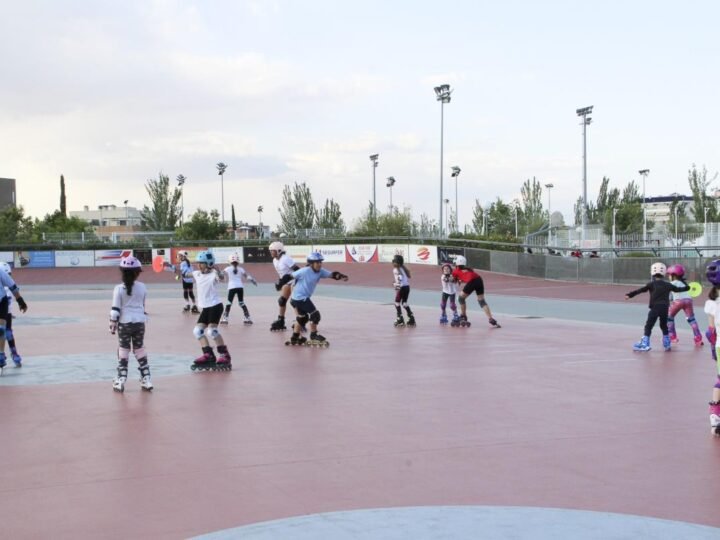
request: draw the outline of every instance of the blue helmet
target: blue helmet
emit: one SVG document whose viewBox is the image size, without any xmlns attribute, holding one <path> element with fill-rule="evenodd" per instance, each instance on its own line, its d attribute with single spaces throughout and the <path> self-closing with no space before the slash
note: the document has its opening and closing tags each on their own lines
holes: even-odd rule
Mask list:
<svg viewBox="0 0 720 540">
<path fill-rule="evenodd" d="M 213 253 L 209 251 L 201 251 L 196 256 L 196 263 L 204 263 L 211 267 L 215 264 L 215 259 Z"/>
<path fill-rule="evenodd" d="M 709 282 L 714 286 L 720 286 L 720 260 L 714 260 L 707 264 L 706 275 Z"/>
<path fill-rule="evenodd" d="M 325 261 L 323 255 L 319 252 L 313 252 L 308 255 L 307 260 L 308 263 L 319 262 Z"/>
</svg>

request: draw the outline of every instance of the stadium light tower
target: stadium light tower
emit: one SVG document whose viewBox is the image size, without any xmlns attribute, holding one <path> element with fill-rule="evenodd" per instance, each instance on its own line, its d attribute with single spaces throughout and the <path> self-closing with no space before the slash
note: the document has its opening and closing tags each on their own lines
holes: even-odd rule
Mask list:
<svg viewBox="0 0 720 540">
<path fill-rule="evenodd" d="M 458 178 L 461 171 L 460 167 L 456 166 L 451 167 L 452 172 L 451 177 L 455 179 L 455 204 L 456 218 L 455 220 L 456 230 L 459 231 L 459 222 L 458 213 L 459 215 L 458 206 Z"/>
<path fill-rule="evenodd" d="M 643 178 L 643 199 L 642 203 L 643 213 L 643 245 L 646 246 L 647 244 L 647 231 L 646 192 L 645 190 L 646 186 L 646 179 L 650 171 L 649 169 L 644 169 L 638 171 Z"/>
<path fill-rule="evenodd" d="M 576 114 L 583 118 L 582 124 L 583 128 L 583 190 L 581 216 L 582 225 L 581 236 L 581 247 L 584 245 L 587 225 L 587 126 L 591 124 L 592 118 L 588 115 L 592 114 L 593 106 L 589 106 L 582 108 L 576 109 Z"/>
<path fill-rule="evenodd" d="M 444 104 L 450 103 L 452 91 L 449 84 L 442 84 L 442 85 L 434 87 L 436 98 L 441 104 L 441 115 L 440 138 L 440 195 L 439 199 L 440 203 L 439 208 L 439 219 L 438 223 L 439 227 L 439 232 L 441 239 L 443 236 L 443 164 L 444 114 Z"/>
<path fill-rule="evenodd" d="M 391 216 L 393 213 L 392 192 L 392 188 L 396 182 L 395 177 L 391 176 L 387 178 L 386 188 L 387 186 L 389 189 L 389 209 Z"/>
<path fill-rule="evenodd" d="M 373 173 L 373 190 L 372 188 L 373 198 L 372 200 L 373 204 L 373 217 L 375 218 L 377 217 L 376 202 L 376 170 L 378 163 L 379 154 L 374 154 L 369 156 L 372 163 Z"/>
</svg>

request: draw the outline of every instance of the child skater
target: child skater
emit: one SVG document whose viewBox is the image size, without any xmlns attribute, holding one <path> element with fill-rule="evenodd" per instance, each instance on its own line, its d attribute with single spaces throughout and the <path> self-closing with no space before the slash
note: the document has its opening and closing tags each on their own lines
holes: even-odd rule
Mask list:
<svg viewBox="0 0 720 540">
<path fill-rule="evenodd" d="M 459 302 L 461 312 L 459 326 L 468 326 L 471 324 L 467 321 L 466 310 L 466 298 L 475 292 L 480 306 L 488 318 L 489 324 L 496 328 L 500 328 L 499 324 L 493 317 L 490 309 L 484 297 L 484 284 L 482 278 L 472 268 L 468 267 L 466 258 L 462 255 L 458 255 L 455 260 L 455 268 L 451 275 L 459 282 L 466 283 L 459 295 Z"/>
<path fill-rule="evenodd" d="M 278 301 L 279 308 L 278 319 L 271 324 L 270 331 L 282 331 L 286 330 L 285 319 L 286 306 L 291 294 L 291 290 L 292 272 L 299 270 L 300 268 L 286 252 L 283 243 L 278 241 L 274 241 L 269 245 L 269 249 L 273 262 L 274 268 L 278 274 L 279 278 L 275 284 L 275 288 L 280 294 Z"/>
<path fill-rule="evenodd" d="M 14 317 L 12 312 L 13 300 L 13 296 L 8 287 L 4 287 L 5 295 L 8 300 L 8 313 L 6 319 L 5 335 L 15 367 L 22 367 L 22 359 L 17 350 L 16 342 L 12 327 L 12 321 Z M 3 261 L 0 265 L 0 269 L 4 270 L 9 276 L 12 276 L 12 267 L 7 263 Z"/>
<path fill-rule="evenodd" d="M 659 324 L 663 335 L 662 342 L 666 351 L 671 351 L 671 342 L 668 327 L 668 317 L 671 292 L 683 292 L 689 290 L 688 284 L 677 286 L 665 280 L 667 269 L 665 263 L 657 262 L 652 265 L 650 271 L 652 280 L 642 287 L 625 295 L 626 300 L 646 291 L 650 293 L 648 317 L 644 329 L 644 335 L 639 342 L 633 345 L 634 350 L 643 352 L 651 350 L 650 341 L 651 332 L 656 322 L 659 318 Z"/>
<path fill-rule="evenodd" d="M 253 285 L 257 286 L 257 282 L 253 276 L 248 273 L 245 269 L 239 266 L 239 255 L 233 252 L 228 259 L 229 267 L 224 270 L 228 279 L 228 292 L 227 303 L 220 323 L 226 325 L 229 323 L 229 315 L 235 295 L 237 296 L 239 305 L 243 311 L 244 315 L 244 324 L 249 325 L 253 324 L 249 311 L 244 301 L 244 291 L 243 278 L 249 280 Z"/>
<path fill-rule="evenodd" d="M 118 359 L 117 376 L 113 383 L 113 389 L 118 392 L 124 392 L 128 371 L 128 364 L 131 347 L 137 362 L 141 377 L 141 388 L 147 392 L 153 389 L 146 351 L 144 347 L 145 324 L 147 319 L 145 312 L 145 303 L 147 292 L 145 284 L 137 280 L 142 269 L 140 261 L 134 255 L 121 258 L 120 265 L 122 283 L 114 287 L 109 327 L 111 334 L 118 333 Z"/>
<path fill-rule="evenodd" d="M 197 285 L 198 295 L 198 302 L 201 309 L 193 334 L 199 340 L 203 354 L 195 360 L 191 367 L 192 370 L 215 370 L 228 371 L 232 369 L 231 358 L 226 345 L 219 331 L 218 326 L 223 313 L 223 304 L 217 292 L 218 283 L 224 281 L 226 275 L 224 271 L 214 268 L 215 260 L 214 255 L 208 251 L 197 253 L 196 260 L 199 266 L 199 270 L 191 271 L 190 275 L 194 278 Z M 217 347 L 218 356 L 216 357 L 207 337 L 212 338 Z"/>
<path fill-rule="evenodd" d="M 703 338 L 694 314 L 693 301 L 689 292 L 671 292 L 671 303 L 669 308 L 668 321 L 668 329 L 670 338 L 672 343 L 679 343 L 674 320 L 676 315 L 682 310 L 685 313 L 687 321 L 690 325 L 693 332 L 695 347 L 703 346 Z M 685 270 L 683 266 L 678 263 L 667 268 L 667 272 L 673 285 L 680 286 L 686 285 Z"/>
<path fill-rule="evenodd" d="M 708 328 L 706 335 L 711 345 L 711 353 L 716 365 L 716 372 L 717 376 L 709 404 L 709 413 L 711 432 L 715 437 L 720 437 L 720 364 L 717 353 L 716 348 L 717 329 L 720 324 L 720 260 L 714 260 L 708 264 L 706 274 L 707 279 L 713 287 L 709 292 L 704 311 L 708 316 Z"/>
<path fill-rule="evenodd" d="M 347 281 L 348 276 L 336 271 L 332 272 L 321 267 L 324 260 L 323 254 L 313 251 L 307 258 L 308 266 L 297 270 L 292 273 L 292 278 L 295 280 L 292 289 L 290 303 L 295 310 L 297 320 L 293 324 L 293 333 L 290 340 L 285 345 L 307 345 L 328 347 L 329 343 L 324 336 L 318 334 L 317 330 L 321 317 L 320 313 L 312 302 L 311 297 L 320 279 L 325 278 Z M 300 335 L 301 331 L 309 322 L 310 340 Z"/>
<path fill-rule="evenodd" d="M 10 348 L 12 359 L 16 368 L 22 367 L 22 359 L 18 353 L 12 329 L 12 320 L 11 305 L 13 297 L 15 297 L 22 312 L 27 311 L 27 306 L 24 301 L 19 295 L 19 290 L 12 279 L 12 269 L 8 263 L 3 262 L 0 266 L 0 270 L 4 271 L 7 276 L 8 280 L 3 282 L 5 294 L 0 305 L 0 316 L 2 316 L 4 325 L 4 337 L 2 339 L 2 349 L 0 349 L 0 376 L 6 364 L 6 358 L 4 350 L 4 341 L 6 339 Z M 11 288 L 14 284 L 15 290 Z M 8 285 L 11 281 L 13 285 Z M 3 332 L 1 327 L 0 332 Z"/>
<path fill-rule="evenodd" d="M 408 317 L 407 326 L 414 327 L 417 325 L 412 311 L 408 304 L 408 300 L 410 292 L 410 285 L 409 280 L 411 276 L 409 271 L 404 265 L 404 260 L 403 256 L 398 254 L 394 256 L 392 260 L 394 281 L 393 284 L 396 291 L 395 298 L 395 305 L 397 316 L 394 327 L 404 327 L 406 324 L 403 317 L 401 307 L 405 309 Z"/>
<path fill-rule="evenodd" d="M 442 265 L 442 274 L 441 279 L 442 293 L 440 306 L 441 310 L 440 324 L 447 324 L 448 322 L 446 311 L 447 304 L 449 299 L 451 309 L 453 313 L 452 326 L 456 326 L 459 322 L 459 315 L 457 311 L 456 300 L 456 296 L 458 289 L 458 285 L 457 281 L 452 275 L 452 266 L 449 262 Z"/>
<path fill-rule="evenodd" d="M 177 255 L 179 263 L 177 268 L 178 276 L 182 283 L 183 292 L 183 296 L 186 304 L 183 310 L 184 313 L 199 313 L 193 291 L 192 265 L 189 259 L 189 255 L 188 251 L 180 251 Z"/>
</svg>

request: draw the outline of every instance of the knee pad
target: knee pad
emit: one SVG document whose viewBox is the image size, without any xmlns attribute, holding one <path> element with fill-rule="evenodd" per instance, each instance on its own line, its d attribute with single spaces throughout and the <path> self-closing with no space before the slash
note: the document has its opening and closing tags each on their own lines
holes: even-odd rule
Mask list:
<svg viewBox="0 0 720 540">
<path fill-rule="evenodd" d="M 480 308 L 483 308 L 487 306 L 487 302 L 483 299 L 479 300 L 479 302 Z"/>
<path fill-rule="evenodd" d="M 209 327 L 208 330 L 209 337 L 215 341 L 216 340 L 221 336 L 221 334 L 217 327 Z"/>
<path fill-rule="evenodd" d="M 205 330 L 204 328 L 199 326 L 195 326 L 193 330 L 193 333 L 197 340 L 201 339 L 204 336 Z"/>
<path fill-rule="evenodd" d="M 692 323 L 696 322 L 696 318 L 693 316 L 687 318 L 687 322 L 692 324 Z M 9 335 L 11 331 L 8 331 L 8 335 Z M 10 339 L 12 338 L 7 338 Z"/>
<path fill-rule="evenodd" d="M 136 359 L 137 359 L 139 363 L 144 357 L 146 361 L 146 358 L 147 354 L 144 347 L 140 348 L 137 348 L 133 350 Z"/>
<path fill-rule="evenodd" d="M 314 323 L 314 324 L 318 324 L 321 320 L 321 316 L 320 312 L 316 310 L 310 316 L 310 321 Z"/>
<path fill-rule="evenodd" d="M 5 336 L 6 334 L 6 338 L 8 341 L 12 341 L 14 338 L 14 337 L 12 329 L 6 329 Z"/>
<path fill-rule="evenodd" d="M 245 307 L 245 303 L 243 301 L 239 301 L 239 305 L 241 308 Z"/>
<path fill-rule="evenodd" d="M 466 303 L 466 298 L 464 296 L 460 296 L 458 300 L 458 303 L 461 305 L 465 305 Z"/>
<path fill-rule="evenodd" d="M 284 307 L 287 304 L 288 300 L 284 296 L 280 296 L 278 299 L 278 304 L 280 307 Z"/>
<path fill-rule="evenodd" d="M 674 321 L 674 317 L 670 316 L 668 316 L 667 321 L 669 323 L 673 323 Z"/>
<path fill-rule="evenodd" d="M 130 349 L 123 348 L 119 348 L 118 351 L 118 357 L 121 362 L 123 361 L 127 363 L 130 353 Z"/>
<path fill-rule="evenodd" d="M 307 314 L 303 314 L 305 315 L 299 315 L 296 317 L 296 321 L 302 326 L 304 327 L 306 325 L 310 318 Z"/>
</svg>

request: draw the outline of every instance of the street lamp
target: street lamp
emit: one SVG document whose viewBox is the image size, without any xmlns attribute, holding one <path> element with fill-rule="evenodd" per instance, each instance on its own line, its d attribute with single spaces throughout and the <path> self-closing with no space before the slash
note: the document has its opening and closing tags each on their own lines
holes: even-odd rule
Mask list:
<svg viewBox="0 0 720 540">
<path fill-rule="evenodd" d="M 452 172 L 451 177 L 455 179 L 455 205 L 456 217 L 455 222 L 456 226 L 456 230 L 459 230 L 458 206 L 458 178 L 461 171 L 460 167 L 456 166 L 451 167 Z"/>
<path fill-rule="evenodd" d="M 442 85 L 434 87 L 437 101 L 440 101 L 441 105 L 441 118 L 440 141 L 440 192 L 439 229 L 440 237 L 443 238 L 443 154 L 444 122 L 444 104 L 451 102 L 451 91 L 449 84 L 442 84 Z"/>
<path fill-rule="evenodd" d="M 647 221 L 646 217 L 647 212 L 646 205 L 646 193 L 645 189 L 646 183 L 646 179 L 649 173 L 649 169 L 645 169 L 637 171 L 643 178 L 643 240 L 643 245 L 646 246 L 647 244 Z"/>
<path fill-rule="evenodd" d="M 613 213 L 612 234 L 612 238 L 613 250 L 617 247 L 616 242 L 616 215 L 618 211 L 618 208 L 613 208 Z"/>
<path fill-rule="evenodd" d="M 707 214 L 710 209 L 710 207 L 704 207 L 704 230 L 703 234 L 705 241 L 705 245 L 707 246 L 708 244 L 707 231 Z"/>
<path fill-rule="evenodd" d="M 544 185 L 548 191 L 548 213 L 549 217 L 548 230 L 548 245 L 552 244 L 551 243 L 552 235 L 551 228 L 552 222 L 551 215 L 552 217 L 551 206 L 551 189 L 555 186 L 551 182 Z"/>
<path fill-rule="evenodd" d="M 675 216 L 675 233 L 676 253 L 676 257 L 679 257 L 679 249 L 678 228 L 678 221 L 679 201 L 675 208 L 674 212 Z"/>
<path fill-rule="evenodd" d="M 518 206 L 516 205 L 514 206 L 515 218 L 515 237 L 518 238 L 519 231 L 518 228 Z"/>
<path fill-rule="evenodd" d="M 373 187 L 372 191 L 373 195 L 373 210 L 372 208 L 373 217 L 377 217 L 376 204 L 376 170 L 378 163 L 379 154 L 374 154 L 369 156 L 372 163 L 373 173 Z"/>
<path fill-rule="evenodd" d="M 446 228 L 449 232 L 449 213 L 448 208 L 450 201 L 447 197 L 445 200 L 444 198 L 445 208 Z"/>
<path fill-rule="evenodd" d="M 587 220 L 587 134 L 587 126 L 591 124 L 592 118 L 588 116 L 592 113 L 593 106 L 590 106 L 582 108 L 576 109 L 576 114 L 583 118 L 582 124 L 583 126 L 583 189 L 582 204 L 581 219 L 582 223 L 581 242 L 581 246 L 584 244 L 586 232 Z"/>
<path fill-rule="evenodd" d="M 386 188 L 387 186 L 389 189 L 389 196 L 390 200 L 389 209 L 391 216 L 393 212 L 392 193 L 392 188 L 396 182 L 395 177 L 391 176 L 387 178 Z"/>
<path fill-rule="evenodd" d="M 184 224 L 184 189 L 183 187 L 187 177 L 183 177 L 185 176 L 181 174 L 177 176 L 176 180 L 178 184 L 178 185 L 181 189 L 181 224 Z"/>
<path fill-rule="evenodd" d="M 128 204 L 129 200 L 124 200 L 126 219 L 126 228 L 128 225 Z"/>
<path fill-rule="evenodd" d="M 216 166 L 218 171 L 218 173 L 221 177 L 221 218 L 223 225 L 225 224 L 224 215 L 224 173 L 227 169 L 227 165 L 222 162 L 218 162 Z"/>
<path fill-rule="evenodd" d="M 263 233 L 262 220 L 263 206 L 261 205 L 257 207 L 257 211 L 259 215 L 259 224 L 260 234 L 260 238 L 263 238 L 264 234 Z"/>
</svg>

